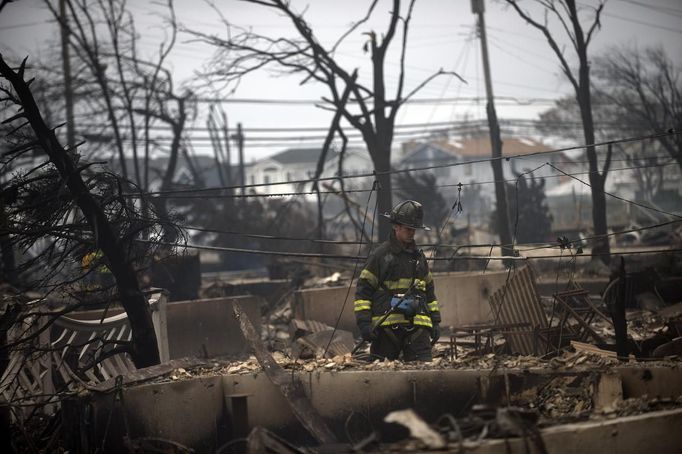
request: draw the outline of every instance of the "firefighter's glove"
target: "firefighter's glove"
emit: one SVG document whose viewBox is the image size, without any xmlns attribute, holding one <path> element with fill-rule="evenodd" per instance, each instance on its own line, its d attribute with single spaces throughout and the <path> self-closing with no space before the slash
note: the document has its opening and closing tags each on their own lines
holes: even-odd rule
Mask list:
<svg viewBox="0 0 682 454">
<path fill-rule="evenodd" d="M 438 340 L 440 337 L 440 328 L 438 323 L 434 323 L 432 328 L 431 335 L 431 345 L 435 345 L 435 344 Z"/>
<path fill-rule="evenodd" d="M 360 333 L 364 341 L 370 342 L 375 339 L 374 333 L 372 329 L 371 324 L 367 323 L 359 325 Z"/>
</svg>

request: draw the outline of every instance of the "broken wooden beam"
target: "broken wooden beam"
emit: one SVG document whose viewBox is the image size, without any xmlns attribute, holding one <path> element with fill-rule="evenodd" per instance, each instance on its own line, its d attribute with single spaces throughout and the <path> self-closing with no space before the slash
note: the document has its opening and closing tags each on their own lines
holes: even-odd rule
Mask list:
<svg viewBox="0 0 682 454">
<path fill-rule="evenodd" d="M 617 358 L 617 353 L 613 351 L 605 350 L 591 344 L 571 340 L 570 345 L 578 352 L 584 352 L 601 356 L 613 358 Z"/>
<path fill-rule="evenodd" d="M 289 404 L 295 416 L 317 441 L 321 444 L 337 443 L 336 437 L 324 422 L 321 416 L 313 406 L 309 399 L 305 394 L 301 383 L 294 375 L 286 373 L 276 362 L 272 356 L 266 349 L 258 334 L 239 303 L 235 301 L 233 305 L 234 314 L 239 323 L 243 334 L 247 342 L 253 350 L 254 354 L 270 381 L 278 387 Z"/>
</svg>

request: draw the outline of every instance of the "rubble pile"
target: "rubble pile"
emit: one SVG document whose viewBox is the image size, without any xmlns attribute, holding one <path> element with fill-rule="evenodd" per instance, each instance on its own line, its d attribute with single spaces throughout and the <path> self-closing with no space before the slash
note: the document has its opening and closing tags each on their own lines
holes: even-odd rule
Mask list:
<svg viewBox="0 0 682 454">
<path fill-rule="evenodd" d="M 279 366 L 288 371 L 314 372 L 412 370 L 441 370 L 446 369 L 469 370 L 501 370 L 534 371 L 543 370 L 559 372 L 607 371 L 612 368 L 625 364 L 629 367 L 640 367 L 644 369 L 652 367 L 679 367 L 679 361 L 672 359 L 642 362 L 632 360 L 624 363 L 615 358 L 584 352 L 565 352 L 562 356 L 546 359 L 530 356 L 496 355 L 491 353 L 483 356 L 465 356 L 452 360 L 446 357 L 435 357 L 431 362 L 413 362 L 405 363 L 399 360 L 368 360 L 366 355 L 353 356 L 349 354 L 339 355 L 329 358 L 321 358 L 307 359 L 293 358 L 282 352 L 273 352 L 272 356 Z M 170 373 L 156 380 L 163 381 L 189 379 L 201 376 L 228 375 L 244 375 L 261 372 L 262 368 L 254 355 L 242 360 L 215 359 L 199 366 L 175 369 Z M 561 387 L 569 383 L 559 380 L 550 388 Z M 571 387 L 581 388 L 583 383 L 572 383 Z M 541 400 L 549 399 L 550 389 Z M 540 408 L 539 401 L 529 407 Z M 566 403 L 554 407 L 568 408 Z M 567 396 L 573 393 L 566 391 Z"/>
<path fill-rule="evenodd" d="M 583 419 L 592 410 L 593 390 L 590 377 L 580 376 L 570 376 L 568 377 L 555 377 L 542 387 L 530 389 L 516 397 L 511 402 L 515 405 L 537 410 L 541 416 L 552 421 L 560 418 Z M 523 402 L 525 396 L 532 396 L 529 401 Z"/>
<path fill-rule="evenodd" d="M 665 410 L 682 407 L 682 396 L 677 397 L 677 399 L 652 397 L 644 396 L 637 398 L 630 398 L 618 401 L 611 407 L 608 407 L 591 415 L 591 419 L 613 419 L 618 417 L 629 416 L 656 411 Z"/>
</svg>

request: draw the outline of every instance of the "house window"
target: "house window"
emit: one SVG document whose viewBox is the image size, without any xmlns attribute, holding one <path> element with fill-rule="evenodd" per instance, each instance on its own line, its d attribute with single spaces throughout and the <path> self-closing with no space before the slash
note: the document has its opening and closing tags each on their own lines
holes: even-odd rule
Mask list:
<svg viewBox="0 0 682 454">
<path fill-rule="evenodd" d="M 264 175 L 264 184 L 270 184 L 270 176 L 268 175 Z"/>
<path fill-rule="evenodd" d="M 291 172 L 287 172 L 286 175 L 286 180 L 288 181 L 292 181 L 292 176 Z"/>
<path fill-rule="evenodd" d="M 251 174 L 253 175 L 250 175 L 250 184 L 254 185 L 256 184 L 255 179 L 255 175 Z"/>
</svg>

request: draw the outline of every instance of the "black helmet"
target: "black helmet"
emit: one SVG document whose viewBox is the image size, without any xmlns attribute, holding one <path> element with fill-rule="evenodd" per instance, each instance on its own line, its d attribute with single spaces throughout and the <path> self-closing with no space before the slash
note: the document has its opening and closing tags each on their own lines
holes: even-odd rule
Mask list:
<svg viewBox="0 0 682 454">
<path fill-rule="evenodd" d="M 411 200 L 406 200 L 394 206 L 390 213 L 381 214 L 392 222 L 390 223 L 402 225 L 415 229 L 419 229 L 430 230 L 430 228 L 424 225 L 423 222 L 424 214 L 422 205 L 418 202 Z"/>
</svg>

